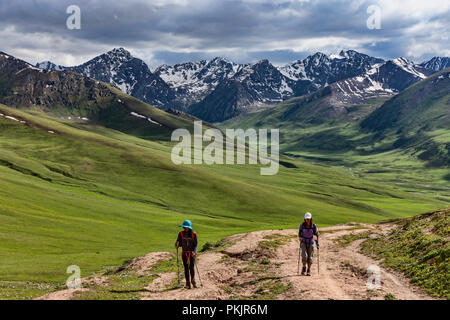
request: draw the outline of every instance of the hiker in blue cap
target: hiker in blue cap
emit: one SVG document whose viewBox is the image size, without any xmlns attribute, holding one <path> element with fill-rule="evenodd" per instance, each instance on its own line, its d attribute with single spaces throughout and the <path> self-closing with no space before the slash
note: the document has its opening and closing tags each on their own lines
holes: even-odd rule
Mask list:
<svg viewBox="0 0 450 320">
<path fill-rule="evenodd" d="M 178 249 L 180 246 L 182 249 L 182 259 L 184 267 L 185 273 L 186 284 L 185 289 L 191 289 L 191 282 L 195 289 L 197 287 L 195 277 L 195 258 L 196 260 L 198 242 L 196 233 L 193 230 L 191 221 L 185 220 L 182 225 L 178 226 L 183 228 L 183 231 L 179 232 L 177 240 L 174 246 Z"/>
</svg>

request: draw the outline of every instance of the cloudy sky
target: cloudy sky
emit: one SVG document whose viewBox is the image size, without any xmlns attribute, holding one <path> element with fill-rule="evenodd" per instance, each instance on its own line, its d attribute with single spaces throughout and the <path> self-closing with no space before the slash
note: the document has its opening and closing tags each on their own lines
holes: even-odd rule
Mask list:
<svg viewBox="0 0 450 320">
<path fill-rule="evenodd" d="M 210 58 L 221 56 L 240 63 L 253 62 L 262 59 L 268 59 L 277 65 L 304 58 L 313 52 L 336 53 L 343 49 L 352 49 L 386 59 L 402 56 L 421 62 L 433 56 L 450 56 L 450 0 L 239 0 L 131 0 L 127 1 L 87 0 L 0 0 L 0 50 L 33 63 L 48 60 L 67 66 L 79 64 L 116 47 L 124 47 L 138 57 L 143 59 L 153 68 L 164 63 L 169 64 Z M 77 5 L 81 10 L 81 30 L 68 30 L 66 23 L 69 16 L 66 12 L 69 5 Z M 380 29 L 368 29 L 367 22 L 377 21 L 367 9 L 373 4 L 380 9 Z"/>
</svg>

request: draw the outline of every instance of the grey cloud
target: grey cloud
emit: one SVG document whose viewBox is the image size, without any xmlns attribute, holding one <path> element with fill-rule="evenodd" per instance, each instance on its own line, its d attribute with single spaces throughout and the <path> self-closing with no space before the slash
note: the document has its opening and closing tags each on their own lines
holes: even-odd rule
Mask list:
<svg viewBox="0 0 450 320">
<path fill-rule="evenodd" d="M 49 56 L 61 54 L 73 55 L 75 58 L 101 52 L 106 48 L 122 46 L 142 52 L 160 62 L 171 63 L 194 59 L 208 58 L 219 55 L 247 62 L 262 58 L 272 59 L 279 63 L 294 60 L 314 51 L 327 50 L 335 52 L 351 43 L 358 49 L 385 58 L 408 55 L 407 48 L 411 41 L 427 41 L 423 30 L 414 31 L 412 27 L 427 21 L 442 25 L 441 29 L 449 30 L 448 11 L 430 16 L 392 16 L 382 19 L 383 30 L 370 30 L 366 28 L 367 7 L 377 1 L 354 0 L 268 1 L 244 0 L 168 0 L 150 1 L 138 0 L 115 2 L 103 0 L 28 0 L 14 1 L 0 0 L 0 41 L 4 50 L 33 50 L 42 54 L 47 51 Z M 82 10 L 82 30 L 67 30 L 65 24 L 67 16 L 66 11 L 67 5 L 77 4 Z M 449 52 L 448 42 L 435 44 L 441 52 Z M 39 41 L 42 35 L 50 36 L 54 43 Z M 334 42 L 324 43 L 327 38 L 339 39 Z M 26 36 L 22 42 L 12 38 Z M 438 28 L 427 32 L 443 32 Z"/>
</svg>

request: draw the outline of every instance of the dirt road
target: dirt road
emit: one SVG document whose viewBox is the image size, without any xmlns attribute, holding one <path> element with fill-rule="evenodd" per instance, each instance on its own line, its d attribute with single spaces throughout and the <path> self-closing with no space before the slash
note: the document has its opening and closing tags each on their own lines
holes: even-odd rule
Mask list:
<svg viewBox="0 0 450 320">
<path fill-rule="evenodd" d="M 368 278 L 367 270 L 368 266 L 377 266 L 378 262 L 358 252 L 361 240 L 355 240 L 342 247 L 336 240 L 346 235 L 355 234 L 370 231 L 371 235 L 389 230 L 389 225 L 378 226 L 350 224 L 320 229 L 320 275 L 317 269 L 317 256 L 315 257 L 311 277 L 297 275 L 298 257 L 298 247 L 297 230 L 284 230 L 262 231 L 233 236 L 224 240 L 223 247 L 200 254 L 198 266 L 203 284 L 196 289 L 188 290 L 176 287 L 177 277 L 176 272 L 158 273 L 155 278 L 138 296 L 142 299 L 184 299 L 188 300 L 211 299 L 284 299 L 297 300 L 316 299 L 323 300 L 384 299 L 388 296 L 398 299 L 431 299 L 431 297 L 409 283 L 408 279 L 397 273 L 380 268 L 381 288 L 369 290 L 366 283 Z M 150 271 L 153 265 L 162 259 L 168 259 L 170 253 L 151 253 L 143 257 L 138 258 L 129 266 L 143 274 Z M 64 290 L 44 296 L 40 299 L 70 299 L 74 291 Z M 107 283 L 103 276 L 101 283 Z"/>
</svg>

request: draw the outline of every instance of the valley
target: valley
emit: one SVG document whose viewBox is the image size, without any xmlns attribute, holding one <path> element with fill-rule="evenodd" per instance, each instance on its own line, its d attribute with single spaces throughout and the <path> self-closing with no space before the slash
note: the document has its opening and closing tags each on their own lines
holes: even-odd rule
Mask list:
<svg viewBox="0 0 450 320">
<path fill-rule="evenodd" d="M 449 114 L 450 70 L 446 69 L 415 84 L 393 97 L 381 97 L 369 99 L 357 105 L 351 105 L 338 101 L 335 97 L 337 93 L 333 86 L 304 97 L 290 99 L 274 108 L 253 113 L 222 123 L 221 128 L 249 128 L 268 127 L 280 128 L 281 150 L 285 155 L 306 160 L 313 163 L 334 167 L 347 174 L 394 186 L 415 193 L 426 193 L 445 201 L 449 200 L 449 190 L 450 138 L 448 131 L 450 121 Z"/>
<path fill-rule="evenodd" d="M 293 160 L 285 160 L 294 164 L 296 168 L 281 168 L 277 176 L 260 176 L 258 166 L 174 166 L 170 160 L 171 142 L 143 140 L 117 131 L 79 122 L 60 120 L 37 113 L 32 114 L 2 106 L 0 112 L 25 123 L 0 116 L 1 136 L 0 142 L 1 176 L 0 200 L 2 247 L 1 282 L 24 281 L 35 283 L 37 288 L 59 283 L 66 279 L 65 268 L 73 264 L 79 265 L 86 276 L 104 266 L 120 264 L 124 261 L 151 251 L 163 251 L 171 247 L 180 220 L 188 216 L 195 222 L 197 231 L 202 235 L 201 243 L 219 240 L 223 237 L 252 230 L 295 227 L 303 211 L 309 210 L 315 213 L 322 226 L 332 225 L 346 221 L 373 222 L 388 218 L 414 215 L 418 212 L 444 207 L 447 202 L 366 181 L 332 169 Z M 25 291 L 23 298 L 35 295 Z"/>
<path fill-rule="evenodd" d="M 389 72 L 406 77 L 414 84 L 398 93 L 370 96 L 361 101 L 347 100 L 353 81 L 336 79 L 338 85 L 326 85 L 328 77 L 297 89 L 308 94 L 286 100 L 278 93 L 274 94 L 272 84 L 279 82 L 281 72 L 267 61 L 240 68 L 231 67 L 230 71 L 241 73 L 240 81 L 226 81 L 209 93 L 210 97 L 194 105 L 198 113 L 172 103 L 168 109 L 159 104 L 154 107 L 121 90 L 125 88 L 118 80 L 92 78 L 81 71 L 58 66 L 58 70 L 43 70 L 6 54 L 0 53 L 0 248 L 0 299 L 33 299 L 58 290 L 68 277 L 65 269 L 70 265 L 80 266 L 83 278 L 98 275 L 100 271 L 126 265 L 135 258 L 151 252 L 167 252 L 171 250 L 179 223 L 189 216 L 201 238 L 200 246 L 238 234 L 257 231 L 296 228 L 307 210 L 313 213 L 321 228 L 346 223 L 376 223 L 383 220 L 407 217 L 446 207 L 450 204 L 448 165 L 448 69 L 425 78 L 405 72 L 404 65 L 389 63 Z M 236 128 L 279 128 L 281 148 L 280 169 L 276 176 L 260 176 L 261 165 L 175 165 L 171 160 L 172 147 L 171 132 L 182 127 L 192 133 L 196 115 L 206 121 L 228 121 L 212 124 L 204 121 L 205 127 Z M 360 72 L 374 74 L 371 57 L 342 52 L 338 58 L 318 55 L 301 63 L 311 66 L 324 59 L 326 66 L 348 64 L 352 58 L 366 61 L 360 69 L 340 76 L 351 77 Z M 246 102 L 246 108 L 255 102 L 272 104 L 269 108 L 250 113 L 240 111 L 238 100 Z M 265 73 L 269 70 L 271 82 L 265 95 L 254 95 L 254 89 L 267 80 Z M 140 63 L 121 50 L 116 50 L 120 63 Z M 283 70 L 299 85 L 308 81 L 292 71 Z M 218 93 L 221 87 L 230 96 L 228 101 Z M 101 61 L 97 61 L 96 68 L 105 68 Z M 133 279 L 139 287 L 142 279 Z M 327 66 L 324 73 L 331 77 Z M 397 117 L 395 110 L 403 110 Z"/>
</svg>

